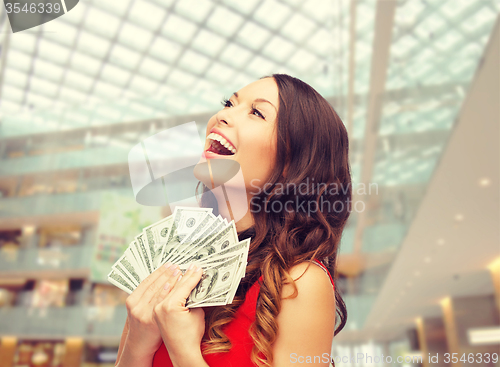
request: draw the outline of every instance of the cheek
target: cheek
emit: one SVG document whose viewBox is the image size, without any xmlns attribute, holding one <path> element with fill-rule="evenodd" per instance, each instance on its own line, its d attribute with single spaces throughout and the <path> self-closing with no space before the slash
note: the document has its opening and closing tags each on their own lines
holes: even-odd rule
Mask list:
<svg viewBox="0 0 500 367">
<path fill-rule="evenodd" d="M 214 114 L 209 120 L 207 124 L 206 133 L 206 135 L 208 135 L 210 130 L 216 125 L 216 119 Z"/>
<path fill-rule="evenodd" d="M 267 142 L 263 141 L 258 144 L 253 144 L 245 153 L 243 165 L 246 172 L 245 179 L 247 181 L 251 181 L 252 179 L 256 179 L 261 183 L 257 185 L 265 184 L 270 176 L 274 168 L 276 157 L 276 144 L 273 142 Z"/>
</svg>

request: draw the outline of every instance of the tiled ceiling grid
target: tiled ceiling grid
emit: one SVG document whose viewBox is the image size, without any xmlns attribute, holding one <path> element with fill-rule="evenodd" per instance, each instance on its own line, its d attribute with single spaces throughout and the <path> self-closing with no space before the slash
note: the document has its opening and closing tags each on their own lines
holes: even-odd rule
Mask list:
<svg viewBox="0 0 500 367">
<path fill-rule="evenodd" d="M 200 112 L 214 109 L 222 96 L 264 75 L 274 72 L 286 72 L 304 79 L 326 96 L 341 93 L 347 82 L 337 75 L 345 75 L 346 67 L 328 67 L 339 53 L 345 56 L 336 63 L 344 63 L 348 38 L 346 32 L 348 17 L 348 4 L 335 1 L 296 1 L 252 0 L 239 3 L 228 1 L 189 0 L 173 1 L 147 0 L 93 1 L 80 1 L 75 9 L 57 20 L 56 26 L 46 25 L 41 32 L 35 30 L 11 35 L 5 70 L 0 111 L 3 116 L 4 134 L 23 134 L 22 125 L 32 120 L 30 132 L 73 127 Z M 336 41 L 331 43 L 332 35 L 336 36 Z M 214 90 L 220 94 L 214 98 Z"/>
</svg>

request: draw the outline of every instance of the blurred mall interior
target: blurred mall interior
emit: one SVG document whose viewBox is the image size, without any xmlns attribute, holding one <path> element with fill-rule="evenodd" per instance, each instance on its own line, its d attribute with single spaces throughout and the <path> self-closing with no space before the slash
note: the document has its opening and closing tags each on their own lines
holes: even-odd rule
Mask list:
<svg viewBox="0 0 500 367">
<path fill-rule="evenodd" d="M 202 136 L 209 117 L 220 108 L 220 100 L 261 76 L 279 72 L 291 74 L 311 84 L 331 103 L 347 127 L 350 138 L 350 160 L 356 204 L 342 238 L 336 286 L 341 290 L 348 309 L 348 325 L 335 337 L 331 355 L 339 357 L 335 366 L 499 366 L 500 328 L 499 168 L 500 0 L 256 0 L 82 0 L 66 14 L 40 26 L 13 34 L 5 7 L 0 10 L 0 366 L 113 366 L 126 314 L 124 303 L 127 295 L 106 281 L 107 271 L 125 249 L 133 233 L 168 214 L 170 209 L 141 206 L 134 201 L 127 161 L 128 151 L 147 137 L 178 124 L 195 121 Z M 447 364 L 445 353 L 458 357 Z"/>
</svg>

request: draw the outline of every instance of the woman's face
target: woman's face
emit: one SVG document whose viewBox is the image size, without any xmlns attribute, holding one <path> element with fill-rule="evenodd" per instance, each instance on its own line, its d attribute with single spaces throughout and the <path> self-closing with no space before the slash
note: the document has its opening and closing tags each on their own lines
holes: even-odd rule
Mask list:
<svg viewBox="0 0 500 367">
<path fill-rule="evenodd" d="M 273 78 L 268 77 L 251 83 L 232 95 L 225 103 L 225 107 L 210 119 L 207 126 L 205 146 L 203 155 L 208 159 L 230 159 L 238 162 L 241 167 L 247 191 L 255 191 L 257 186 L 262 187 L 270 176 L 275 163 L 276 153 L 276 129 L 275 129 L 279 99 L 278 88 Z"/>
</svg>

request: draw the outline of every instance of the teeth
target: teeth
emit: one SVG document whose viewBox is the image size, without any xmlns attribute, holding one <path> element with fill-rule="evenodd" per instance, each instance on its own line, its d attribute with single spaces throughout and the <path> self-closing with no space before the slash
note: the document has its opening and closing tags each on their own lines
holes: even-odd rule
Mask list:
<svg viewBox="0 0 500 367">
<path fill-rule="evenodd" d="M 207 137 L 207 139 L 215 141 L 217 141 L 223 146 L 234 154 L 235 152 L 236 154 L 236 149 L 224 138 L 218 134 L 214 133 L 210 133 Z"/>
</svg>

